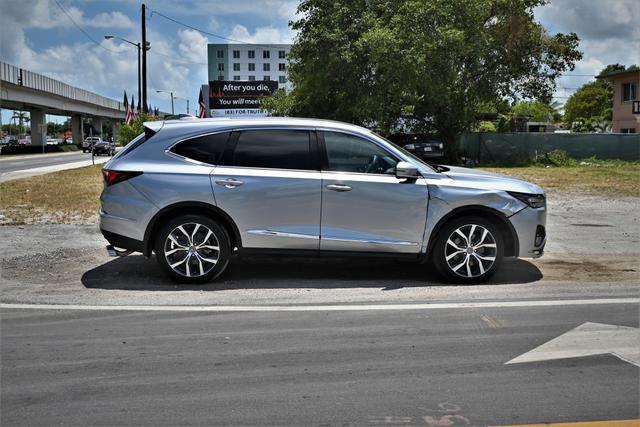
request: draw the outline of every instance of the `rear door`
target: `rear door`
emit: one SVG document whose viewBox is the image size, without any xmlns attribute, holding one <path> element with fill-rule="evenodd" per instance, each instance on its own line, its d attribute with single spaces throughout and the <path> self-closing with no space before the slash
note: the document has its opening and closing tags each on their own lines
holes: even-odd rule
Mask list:
<svg viewBox="0 0 640 427">
<path fill-rule="evenodd" d="M 245 129 L 234 132 L 223 159 L 223 166 L 218 166 L 212 171 L 211 179 L 217 205 L 231 216 L 236 223 L 241 235 L 243 248 L 268 249 L 298 249 L 319 250 L 320 222 L 321 178 L 318 168 L 316 133 L 301 129 L 269 129 Z"/>
<path fill-rule="evenodd" d="M 321 251 L 342 251 L 408 253 L 419 253 L 426 223 L 428 196 L 426 181 L 421 178 L 414 180 L 399 179 L 395 177 L 395 167 L 399 159 L 381 146 L 366 138 L 348 133 L 324 131 L 319 133 L 322 158 L 322 180 Z"/>
</svg>

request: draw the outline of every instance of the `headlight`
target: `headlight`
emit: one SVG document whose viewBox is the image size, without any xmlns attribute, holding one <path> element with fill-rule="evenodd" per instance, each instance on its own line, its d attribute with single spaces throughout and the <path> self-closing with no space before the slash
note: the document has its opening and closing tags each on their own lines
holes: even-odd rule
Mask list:
<svg viewBox="0 0 640 427">
<path fill-rule="evenodd" d="M 404 148 L 408 150 L 411 150 L 415 149 L 415 145 L 413 144 L 407 144 Z"/>
<path fill-rule="evenodd" d="M 542 208 L 546 206 L 546 200 L 544 194 L 530 194 L 514 192 L 507 192 L 512 196 L 521 201 L 530 207 L 535 208 Z"/>
<path fill-rule="evenodd" d="M 442 150 L 444 149 L 444 144 L 442 143 L 439 144 L 439 149 Z"/>
</svg>

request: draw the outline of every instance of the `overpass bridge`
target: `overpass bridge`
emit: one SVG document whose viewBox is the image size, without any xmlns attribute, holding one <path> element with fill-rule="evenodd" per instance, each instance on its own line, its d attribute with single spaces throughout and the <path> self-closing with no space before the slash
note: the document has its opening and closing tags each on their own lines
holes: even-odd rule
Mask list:
<svg viewBox="0 0 640 427">
<path fill-rule="evenodd" d="M 46 114 L 71 116 L 73 142 L 78 145 L 82 140 L 84 133 L 84 118 L 91 118 L 93 127 L 98 133 L 102 133 L 102 119 L 112 119 L 114 138 L 117 134 L 120 122 L 125 119 L 125 111 L 123 103 L 70 85 L 34 72 L 5 63 L 0 61 L 0 107 L 9 109 L 30 111 L 31 139 L 33 145 L 42 145 L 46 143 Z"/>
</svg>

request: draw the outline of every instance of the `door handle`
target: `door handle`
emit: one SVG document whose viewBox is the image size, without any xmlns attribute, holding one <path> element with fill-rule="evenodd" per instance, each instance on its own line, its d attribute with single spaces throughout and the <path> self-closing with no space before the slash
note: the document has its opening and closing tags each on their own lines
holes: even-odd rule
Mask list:
<svg viewBox="0 0 640 427">
<path fill-rule="evenodd" d="M 333 191 L 344 192 L 352 190 L 352 187 L 347 185 L 341 184 L 328 184 L 330 185 L 326 185 L 326 188 Z"/>
<path fill-rule="evenodd" d="M 243 181 L 238 180 L 231 178 L 227 179 L 219 180 L 215 180 L 216 185 L 221 185 L 225 187 L 225 188 L 232 189 L 237 187 L 243 184 Z"/>
</svg>

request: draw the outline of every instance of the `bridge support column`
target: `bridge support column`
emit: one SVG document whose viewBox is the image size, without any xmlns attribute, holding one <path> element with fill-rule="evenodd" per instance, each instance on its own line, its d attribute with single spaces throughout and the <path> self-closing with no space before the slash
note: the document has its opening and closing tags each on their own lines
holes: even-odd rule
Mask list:
<svg viewBox="0 0 640 427">
<path fill-rule="evenodd" d="M 95 136 L 102 137 L 102 118 L 92 118 L 91 120 L 91 124 L 93 128 L 93 135 Z"/>
<path fill-rule="evenodd" d="M 112 121 L 112 129 L 113 141 L 117 144 L 119 139 L 120 123 L 119 121 L 113 120 Z"/>
<path fill-rule="evenodd" d="M 44 110 L 31 110 L 30 113 L 31 139 L 31 144 L 39 146 L 47 144 L 46 143 L 47 126 L 46 119 L 46 115 Z"/>
<path fill-rule="evenodd" d="M 73 143 L 76 145 L 81 145 L 84 138 L 84 134 L 83 117 L 77 113 L 76 115 L 72 115 L 71 121 L 72 133 Z"/>
</svg>

